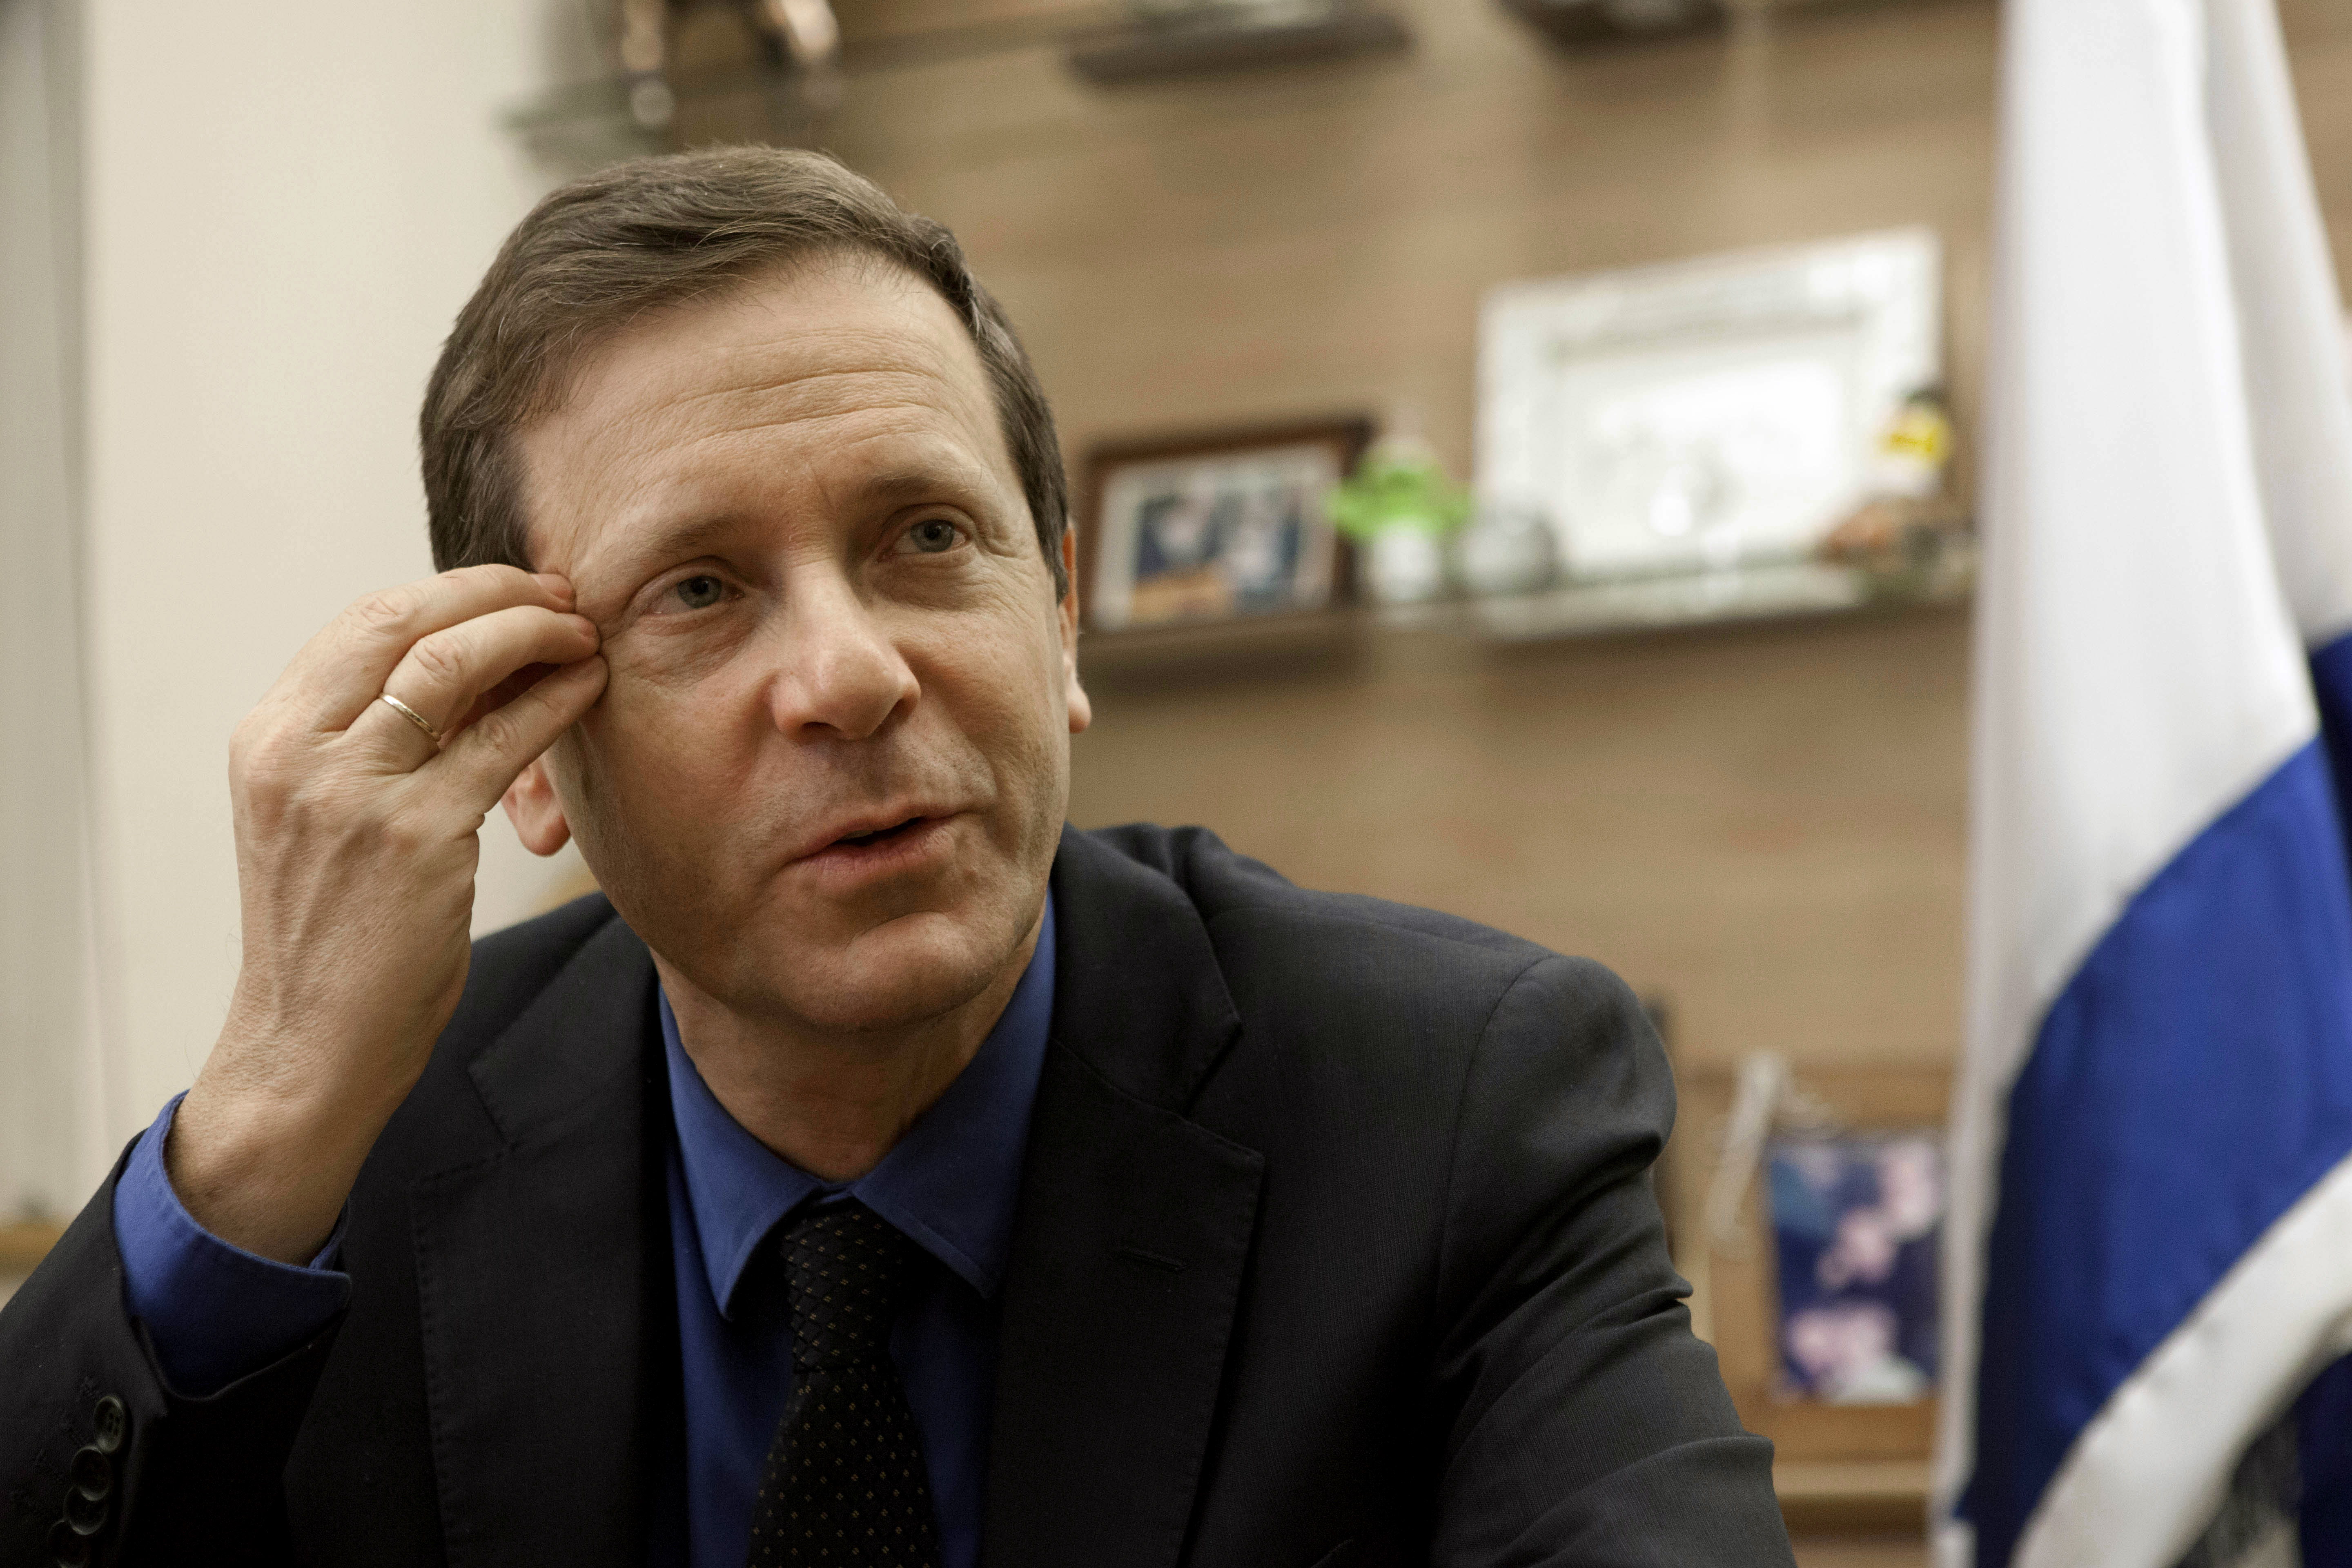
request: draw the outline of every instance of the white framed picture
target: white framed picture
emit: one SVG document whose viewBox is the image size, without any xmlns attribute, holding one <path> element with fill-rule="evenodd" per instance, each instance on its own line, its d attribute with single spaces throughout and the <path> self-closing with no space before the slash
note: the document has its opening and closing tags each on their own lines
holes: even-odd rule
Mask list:
<svg viewBox="0 0 2352 1568">
<path fill-rule="evenodd" d="M 1570 574 L 1587 580 L 1683 574 L 1804 557 L 1864 497 L 1874 447 L 1907 397 L 1941 381 L 1941 259 L 1936 235 L 1915 228 L 1580 276 L 1509 284 L 1490 291 L 1481 314 L 1476 486 L 1484 501 L 1538 510 L 1553 522 Z"/>
</svg>

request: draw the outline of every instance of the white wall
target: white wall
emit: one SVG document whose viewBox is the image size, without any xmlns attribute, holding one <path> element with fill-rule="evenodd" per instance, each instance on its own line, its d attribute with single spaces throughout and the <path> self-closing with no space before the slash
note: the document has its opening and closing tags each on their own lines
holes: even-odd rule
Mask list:
<svg viewBox="0 0 2352 1568">
<path fill-rule="evenodd" d="M 193 1077 L 217 1030 L 238 962 L 236 889 L 225 773 L 226 736 L 306 637 L 352 598 L 430 571 L 413 436 L 418 398 L 440 339 L 505 232 L 548 184 L 498 124 L 501 110 L 580 66 L 577 0 L 407 0 L 394 5 L 256 0 L 175 7 L 142 0 L 85 0 L 84 43 L 88 489 L 84 595 L 93 746 L 100 1035 L 121 1067 L 101 1111 L 112 1138 L 127 1137 Z M 534 913 L 564 869 L 527 856 L 497 816 L 485 830 L 478 930 Z"/>
<path fill-rule="evenodd" d="M 103 1059 L 96 1046 L 77 548 L 75 491 L 76 255 L 72 11 L 60 0 L 0 0 L 0 1221 L 69 1211 L 105 1146 Z"/>
</svg>

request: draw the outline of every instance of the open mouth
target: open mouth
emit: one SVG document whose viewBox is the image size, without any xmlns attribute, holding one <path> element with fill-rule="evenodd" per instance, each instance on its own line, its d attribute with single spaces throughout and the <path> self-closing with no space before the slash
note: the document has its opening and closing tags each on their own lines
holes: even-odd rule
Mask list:
<svg viewBox="0 0 2352 1568">
<path fill-rule="evenodd" d="M 835 847 L 845 847 L 858 848 L 886 845 L 909 836 L 931 819 L 917 815 L 888 826 L 845 836 L 835 841 Z"/>
</svg>

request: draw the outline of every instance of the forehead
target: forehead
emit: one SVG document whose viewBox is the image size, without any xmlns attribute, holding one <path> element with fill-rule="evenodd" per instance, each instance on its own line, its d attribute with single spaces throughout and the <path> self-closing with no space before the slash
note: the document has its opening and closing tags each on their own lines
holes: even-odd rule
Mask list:
<svg viewBox="0 0 2352 1568">
<path fill-rule="evenodd" d="M 927 284 L 890 264 L 857 256 L 835 256 L 793 264 L 709 297 L 656 310 L 591 350 L 573 370 L 559 405 L 520 433 L 519 445 L 533 564 L 564 569 L 582 555 L 609 547 L 614 529 L 685 511 L 738 509 L 779 486 L 833 485 L 881 470 L 1017 487 L 985 371 L 970 336 L 945 300 Z"/>
</svg>

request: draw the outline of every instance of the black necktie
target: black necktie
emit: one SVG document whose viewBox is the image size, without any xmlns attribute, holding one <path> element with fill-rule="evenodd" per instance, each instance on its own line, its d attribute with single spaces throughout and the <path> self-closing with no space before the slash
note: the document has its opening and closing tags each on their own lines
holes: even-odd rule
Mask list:
<svg viewBox="0 0 2352 1568">
<path fill-rule="evenodd" d="M 910 1407 L 887 1347 L 890 1330 L 914 1280 L 919 1255 L 914 1244 L 864 1205 L 852 1202 L 809 1211 L 782 1236 L 795 1385 L 768 1453 L 752 1510 L 749 1568 L 937 1568 L 939 1557 L 933 1504 Z"/>
</svg>

